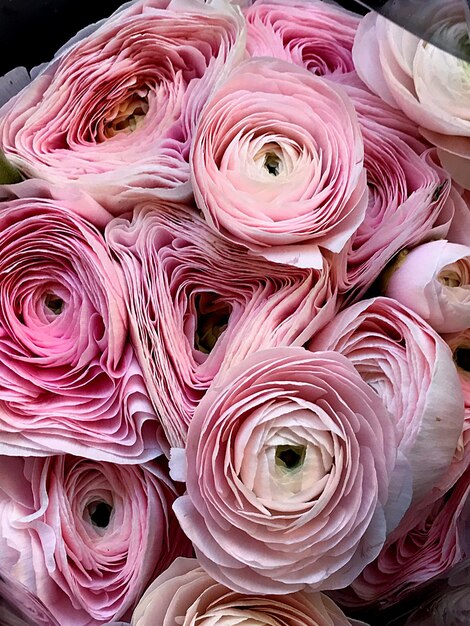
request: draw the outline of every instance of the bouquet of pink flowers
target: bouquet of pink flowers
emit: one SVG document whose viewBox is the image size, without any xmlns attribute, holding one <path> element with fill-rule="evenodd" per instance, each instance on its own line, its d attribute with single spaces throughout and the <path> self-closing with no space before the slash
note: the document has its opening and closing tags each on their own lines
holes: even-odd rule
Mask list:
<svg viewBox="0 0 470 626">
<path fill-rule="evenodd" d="M 323 0 L 132 0 L 104 20 L 79 32 L 50 62 L 30 72 L 21 67 L 4 77 L 0 127 L 1 172 L 0 218 L 0 625 L 65 626 L 336 626 L 397 624 L 447 626 L 470 623 L 470 470 L 470 66 L 374 14 L 362 17 Z M 462 35 L 466 17 L 453 0 L 449 33 Z"/>
</svg>

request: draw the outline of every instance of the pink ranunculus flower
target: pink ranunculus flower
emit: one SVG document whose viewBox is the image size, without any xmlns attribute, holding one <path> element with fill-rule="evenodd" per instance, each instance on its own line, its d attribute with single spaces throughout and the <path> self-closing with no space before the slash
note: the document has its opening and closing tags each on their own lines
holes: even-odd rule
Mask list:
<svg viewBox="0 0 470 626">
<path fill-rule="evenodd" d="M 349 619 L 332 600 L 323 594 L 299 592 L 282 596 L 248 595 L 233 591 L 211 578 L 200 566 L 196 559 L 179 558 L 162 574 L 147 589 L 132 615 L 131 626 L 161 626 L 178 623 L 182 626 L 235 626 L 245 624 L 255 626 L 349 626 L 357 623 Z"/>
<path fill-rule="evenodd" d="M 203 112 L 194 137 L 191 160 L 193 185 L 196 201 L 209 225 L 226 237 L 274 261 L 304 267 L 320 268 L 322 264 L 322 250 L 340 253 L 363 220 L 367 202 L 366 174 L 363 165 L 363 142 L 354 107 L 342 88 L 297 66 L 280 60 L 254 59 L 241 65 L 213 95 Z"/>
<path fill-rule="evenodd" d="M 438 333 L 455 333 L 470 328 L 470 247 L 451 243 L 445 240 L 438 240 L 421 245 L 404 254 L 388 280 L 385 295 L 395 299 L 414 311 L 430 324 Z"/>
<path fill-rule="evenodd" d="M 257 0 L 245 13 L 247 24 L 247 49 L 252 57 L 276 57 L 304 67 L 314 74 L 320 75 L 341 74 L 353 71 L 352 49 L 356 30 L 360 20 L 359 16 L 340 7 L 318 0 Z"/>
<path fill-rule="evenodd" d="M 468 468 L 451 489 L 434 502 L 426 500 L 411 507 L 397 527 L 389 536 L 378 557 L 364 569 L 348 590 L 338 593 L 337 598 L 346 604 L 361 605 L 379 603 L 382 607 L 396 603 L 436 577 L 444 573 L 467 556 L 470 543 L 468 536 L 468 523 L 470 507 L 470 468 Z"/>
<path fill-rule="evenodd" d="M 398 432 L 398 448 L 409 460 L 413 473 L 413 500 L 418 501 L 437 484 L 449 468 L 461 435 L 464 422 L 464 405 L 461 387 L 450 349 L 445 342 L 424 320 L 407 308 L 390 298 L 380 297 L 362 301 L 341 311 L 312 341 L 308 347 L 312 350 L 335 350 L 348 357 L 362 377 L 384 402 L 394 419 Z"/>
<path fill-rule="evenodd" d="M 436 146 L 443 165 L 460 185 L 470 189 L 470 143 L 469 88 L 470 64 L 420 39 L 388 20 L 372 12 L 364 17 L 357 31 L 353 52 L 356 69 L 364 82 L 390 104 L 399 108 L 420 127 L 424 136 Z M 419 9 L 422 13 L 422 21 L 441 29 L 453 41 L 462 41 L 463 46 L 468 39 L 468 32 L 463 3 L 458 0 L 452 0 L 444 3 L 440 0 L 430 0 L 426 3 L 420 2 Z"/>
<path fill-rule="evenodd" d="M 217 82 L 243 57 L 245 44 L 244 23 L 240 10 L 225 0 L 206 2 L 195 0 L 141 0 L 128 4 L 82 38 L 76 38 L 61 50 L 53 61 L 39 72 L 32 82 L 0 111 L 0 146 L 12 163 L 28 176 L 41 178 L 60 185 L 74 184 L 87 191 L 114 214 L 119 214 L 133 206 L 135 197 L 142 193 L 181 199 L 192 195 L 189 180 L 189 148 L 195 125 L 205 101 Z"/>
<path fill-rule="evenodd" d="M 110 224 L 106 232 L 107 240 L 120 261 L 129 290 L 129 303 L 134 343 L 151 397 L 171 445 L 179 447 L 184 445 L 188 426 L 198 403 L 220 369 L 229 367 L 254 351 L 274 346 L 303 345 L 322 326 L 332 318 L 336 310 L 336 295 L 335 278 L 326 262 L 320 271 L 276 264 L 252 255 L 245 250 L 217 236 L 195 212 L 181 210 L 174 206 L 149 203 L 136 210 L 131 222 L 118 218 Z"/>
<path fill-rule="evenodd" d="M 39 597 L 62 626 L 93 626 L 129 615 L 148 584 L 178 556 L 190 555 L 189 544 L 181 531 L 171 508 L 177 492 L 164 470 L 154 462 L 141 465 L 118 465 L 66 455 L 43 458 L 2 457 L 1 461 L 0 492 L 0 514 L 2 563 L 16 579 Z"/>
<path fill-rule="evenodd" d="M 398 463 L 394 425 L 380 398 L 360 377 L 348 359 L 335 352 L 311 353 L 302 348 L 276 348 L 255 353 L 217 378 L 198 407 L 189 428 L 185 460 L 177 450 L 171 460 L 172 475 L 179 480 L 186 470 L 187 494 L 175 500 L 174 509 L 183 529 L 192 541 L 198 558 L 206 571 L 218 581 L 237 591 L 252 593 L 284 594 L 307 588 L 313 591 L 340 588 L 352 582 L 363 568 L 377 555 L 389 530 L 403 514 L 409 504 L 409 466 Z"/>
<path fill-rule="evenodd" d="M 10 455 L 47 455 L 60 452 L 67 452 L 103 460 L 128 463 L 146 461 L 160 454 L 162 445 L 161 428 L 147 393 L 142 373 L 130 341 L 124 275 L 112 256 L 100 232 L 76 214 L 83 208 L 79 199 L 61 201 L 27 194 L 39 190 L 32 180 L 15 186 L 15 194 L 25 193 L 25 197 L 11 198 L 0 203 L 0 453 Z"/>
<path fill-rule="evenodd" d="M 416 125 L 405 117 L 403 113 L 389 106 L 365 87 L 358 84 L 357 79 L 351 84 L 343 84 L 356 109 L 364 142 L 364 162 L 369 190 L 369 200 L 365 217 L 345 251 L 346 277 L 342 287 L 349 299 L 361 297 L 396 253 L 406 247 L 448 234 L 454 216 L 458 215 L 460 230 L 466 225 L 470 230 L 470 214 L 466 217 L 461 215 L 468 211 L 463 200 L 456 192 L 452 192 L 449 175 L 436 164 L 436 155 L 420 137 Z"/>
</svg>

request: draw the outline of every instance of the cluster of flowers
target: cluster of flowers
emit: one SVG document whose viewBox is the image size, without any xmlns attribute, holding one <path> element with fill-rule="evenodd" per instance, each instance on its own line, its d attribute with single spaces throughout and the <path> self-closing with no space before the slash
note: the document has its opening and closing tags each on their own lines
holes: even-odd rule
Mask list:
<svg viewBox="0 0 470 626">
<path fill-rule="evenodd" d="M 129 623 L 133 626 L 196 625 L 344 626 L 359 623 L 347 616 L 362 608 L 390 607 L 442 575 L 451 591 L 434 604 L 440 615 L 464 609 L 470 548 L 470 192 L 469 66 L 371 13 L 363 18 L 322 0 L 259 0 L 241 5 L 227 0 L 136 0 L 78 34 L 49 63 L 31 72 L 18 68 L 3 79 L 4 104 L 0 112 L 0 147 L 6 157 L 5 170 L 22 178 L 0 186 L 0 590 L 9 625 L 20 615 L 32 625 L 86 626 Z M 466 27 L 461 3 L 451 0 L 449 31 L 455 37 Z"/>
</svg>

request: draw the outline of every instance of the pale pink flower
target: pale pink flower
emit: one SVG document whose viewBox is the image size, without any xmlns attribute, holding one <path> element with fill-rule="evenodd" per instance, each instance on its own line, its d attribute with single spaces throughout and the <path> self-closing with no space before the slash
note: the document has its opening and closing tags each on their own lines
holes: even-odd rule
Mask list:
<svg viewBox="0 0 470 626">
<path fill-rule="evenodd" d="M 169 205 L 151 203 L 136 210 L 131 221 L 117 219 L 109 225 L 106 234 L 108 242 L 120 260 L 129 290 L 129 304 L 134 343 L 150 394 L 172 446 L 184 446 L 188 426 L 197 405 L 219 370 L 236 363 L 255 350 L 280 345 L 303 345 L 323 325 L 332 318 L 336 310 L 336 294 L 335 279 L 327 263 L 319 270 L 296 268 L 269 262 L 217 236 L 195 212 L 185 211 Z"/>
<path fill-rule="evenodd" d="M 205 570 L 219 582 L 240 592 L 284 594 L 302 589 L 319 590 L 341 588 L 353 581 L 366 564 L 376 557 L 389 530 L 403 514 L 409 503 L 408 489 L 396 490 L 397 484 L 406 485 L 409 477 L 409 467 L 397 463 L 394 425 L 380 398 L 360 377 L 348 359 L 335 352 L 310 353 L 300 347 L 270 349 L 253 354 L 217 378 L 199 405 L 189 428 L 185 462 L 176 450 L 170 464 L 175 479 L 186 470 L 187 494 L 175 500 L 174 509 L 183 529 L 192 541 L 198 558 Z"/>
<path fill-rule="evenodd" d="M 342 287 L 349 299 L 363 295 L 394 255 L 405 247 L 447 235 L 454 218 L 458 217 L 457 229 L 470 231 L 470 213 L 458 193 L 452 190 L 448 174 L 436 164 L 435 150 L 429 150 L 427 144 L 420 138 L 416 125 L 372 93 L 364 86 L 358 86 L 357 79 L 350 84 L 343 84 L 356 109 L 364 142 L 364 165 L 366 169 L 369 192 L 369 200 L 364 219 L 345 250 L 346 276 Z M 349 76 L 348 81 L 355 77 Z"/>
<path fill-rule="evenodd" d="M 93 626 L 129 614 L 150 582 L 178 556 L 189 554 L 189 546 L 171 510 L 176 494 L 175 488 L 162 468 L 153 462 L 140 466 L 116 465 L 65 455 L 43 459 L 2 457 L 1 461 L 0 490 L 0 514 L 2 563 L 16 579 L 39 597 L 62 626 Z"/>
<path fill-rule="evenodd" d="M 179 558 L 148 587 L 134 612 L 131 621 L 131 626 L 161 626 L 178 623 L 184 626 L 233 626 L 247 624 L 273 626 L 281 623 L 287 626 L 349 626 L 357 622 L 350 621 L 333 601 L 323 594 L 298 592 L 284 596 L 246 595 L 233 591 L 211 578 L 199 565 L 196 559 Z"/>
<path fill-rule="evenodd" d="M 257 0 L 245 13 L 247 24 L 247 49 L 252 57 L 275 57 L 304 67 L 314 74 L 320 75 L 341 74 L 353 71 L 352 49 L 356 30 L 360 20 L 359 16 L 333 4 L 317 0 Z"/>
<path fill-rule="evenodd" d="M 438 333 L 455 333 L 470 328 L 470 247 L 439 240 L 418 246 L 403 255 L 390 277 L 385 290 L 385 295 L 395 299 L 414 311 L 430 324 Z"/>
<path fill-rule="evenodd" d="M 192 180 L 196 201 L 209 225 L 229 239 L 243 245 L 261 255 L 277 262 L 306 267 L 322 268 L 322 251 L 340 252 L 363 220 L 367 203 L 366 175 L 363 166 L 363 142 L 354 107 L 342 88 L 295 65 L 274 59 L 253 59 L 241 65 L 213 95 L 204 110 L 194 138 L 191 158 Z"/>
<path fill-rule="evenodd" d="M 438 147 L 438 153 L 443 165 L 458 183 L 466 188 L 470 188 L 470 99 L 469 95 L 470 79 L 470 64 L 418 38 L 389 20 L 371 12 L 364 17 L 357 31 L 353 52 L 353 56 L 357 72 L 367 85 L 391 105 L 400 109 L 419 126 L 424 136 Z M 420 1 L 418 10 L 422 12 L 421 19 L 424 24 L 431 23 L 446 36 L 465 45 L 468 40 L 468 30 L 464 10 L 464 3 L 459 0 L 453 0 L 444 3 L 440 0 L 429 0 L 426 5 Z"/>
<path fill-rule="evenodd" d="M 358 577 L 351 586 L 351 590 L 338 593 L 338 599 L 347 604 L 363 605 L 380 602 L 381 606 L 393 604 L 400 600 L 437 576 L 441 575 L 466 556 L 470 545 L 468 537 L 468 524 L 470 509 L 470 469 L 467 469 L 454 486 L 436 501 L 432 502 L 425 501 L 411 507 L 396 529 L 391 533 L 379 555 Z"/>
<path fill-rule="evenodd" d="M 409 459 L 413 474 L 413 500 L 418 501 L 442 479 L 451 464 L 464 425 L 464 405 L 461 387 L 450 349 L 439 335 L 416 314 L 392 299 L 380 297 L 359 302 L 339 313 L 312 341 L 309 347 L 313 350 L 335 350 L 348 357 L 362 377 L 382 400 L 393 417 L 398 433 L 397 447 Z"/>
<path fill-rule="evenodd" d="M 32 180 L 15 186 L 15 194 L 23 193 L 25 197 L 13 198 L 0 203 L 0 453 L 10 455 L 47 455 L 57 452 L 67 452 L 104 460 L 133 463 L 148 460 L 161 453 L 161 428 L 147 394 L 142 373 L 130 341 L 124 276 L 118 264 L 114 261 L 101 233 L 78 215 L 83 209 L 80 199 L 60 200 L 27 195 L 38 190 Z"/>
<path fill-rule="evenodd" d="M 224 0 L 201 2 L 197 0 L 140 0 L 127 5 L 82 38 L 76 38 L 15 97 L 0 111 L 0 146 L 12 163 L 28 176 L 41 178 L 62 185 L 76 185 L 86 190 L 113 213 L 118 214 L 133 206 L 136 195 L 143 193 L 180 198 L 191 196 L 188 159 L 191 139 L 201 110 L 214 85 L 243 57 L 245 44 L 244 23 L 240 10 Z"/>
</svg>

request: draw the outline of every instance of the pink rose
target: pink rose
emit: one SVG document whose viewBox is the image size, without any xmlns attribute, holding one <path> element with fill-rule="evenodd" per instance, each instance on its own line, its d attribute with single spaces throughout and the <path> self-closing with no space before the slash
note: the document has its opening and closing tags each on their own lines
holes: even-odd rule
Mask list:
<svg viewBox="0 0 470 626">
<path fill-rule="evenodd" d="M 4 107 L 0 116 L 0 146 L 14 165 L 28 176 L 42 178 L 54 183 L 76 185 L 86 190 L 113 213 L 118 214 L 133 206 L 136 196 L 143 192 L 164 197 L 186 198 L 191 194 L 188 163 L 190 143 L 199 114 L 214 85 L 242 57 L 244 50 L 244 25 L 240 10 L 224 0 L 201 2 L 194 0 L 141 0 L 127 5 L 91 32 L 87 29 L 83 38 L 77 37 L 60 51 L 56 58 L 38 74 L 33 81 Z"/>
<path fill-rule="evenodd" d="M 247 49 L 252 57 L 275 57 L 304 67 L 314 74 L 325 75 L 350 72 L 354 69 L 352 58 L 352 49 L 356 30 L 359 23 L 359 16 L 334 5 L 318 0 L 257 0 L 245 13 L 248 28 L 247 35 Z"/>
<path fill-rule="evenodd" d="M 470 247 L 439 240 L 426 243 L 407 252 L 389 278 L 385 293 L 388 296 L 397 300 L 414 311 L 430 324 L 439 333 L 451 333 L 463 331 L 470 327 Z"/>
<path fill-rule="evenodd" d="M 409 460 L 413 473 L 413 499 L 418 502 L 442 478 L 452 461 L 462 430 L 464 419 L 464 405 L 460 383 L 449 348 L 441 337 L 418 316 L 394 300 L 382 297 L 360 302 L 342 311 L 314 338 L 309 346 L 311 350 L 335 350 L 347 356 L 365 381 L 374 389 L 392 415 L 398 431 L 398 448 Z"/>
<path fill-rule="evenodd" d="M 113 260 L 101 234 L 76 214 L 82 208 L 79 202 L 27 196 L 36 186 L 31 180 L 14 188 L 17 193 L 24 192 L 26 197 L 7 200 L 0 204 L 0 450 L 3 455 L 47 455 L 57 452 L 67 452 L 104 460 L 133 463 L 148 460 L 161 453 L 161 428 L 146 392 L 143 376 L 130 343 L 124 277 L 117 263 Z"/>
<path fill-rule="evenodd" d="M 200 626 L 236 626 L 240 624 L 267 625 L 284 624 L 288 626 L 349 626 L 355 622 L 350 621 L 331 599 L 320 593 L 308 593 L 299 592 L 282 596 L 244 595 L 233 591 L 212 579 L 199 565 L 197 560 L 179 558 L 161 575 L 148 588 L 134 611 L 131 622 L 132 626 L 161 626 L 180 623 L 184 626 L 189 626 L 196 623 Z"/>
<path fill-rule="evenodd" d="M 409 476 L 409 467 L 396 464 L 396 443 L 393 423 L 380 398 L 361 378 L 346 358 L 335 352 L 311 353 L 301 348 L 290 347 L 265 350 L 249 356 L 241 363 L 217 378 L 199 405 L 189 428 L 185 463 L 175 451 L 171 463 L 174 476 L 180 478 L 186 469 L 187 494 L 175 500 L 174 509 L 183 529 L 192 541 L 201 566 L 219 582 L 239 592 L 284 594 L 308 587 L 312 590 L 336 589 L 349 584 L 378 553 L 389 530 L 409 505 L 408 489 L 396 490 L 396 484 L 405 485 Z"/>
<path fill-rule="evenodd" d="M 356 68 L 363 81 L 391 105 L 401 109 L 412 120 L 419 125 L 424 136 L 436 146 L 443 165 L 460 185 L 470 187 L 470 122 L 468 111 L 470 105 L 469 94 L 469 64 L 416 37 L 390 21 L 371 12 L 364 17 L 358 29 L 353 50 L 353 56 Z M 454 0 L 444 3 L 440 0 L 431 0 L 419 4 L 422 23 L 432 24 L 441 29 L 452 41 L 461 40 L 464 46 L 468 38 L 468 30 L 464 10 L 464 3 Z"/>
<path fill-rule="evenodd" d="M 341 88 L 294 65 L 278 60 L 254 59 L 237 68 L 212 97 L 204 110 L 194 138 L 191 161 L 195 199 L 209 225 L 226 237 L 274 261 L 304 267 L 322 268 L 322 251 L 340 252 L 363 220 L 367 202 L 366 176 L 363 166 L 363 142 L 353 105 Z"/>
<path fill-rule="evenodd" d="M 129 614 L 149 583 L 178 556 L 189 554 L 188 545 L 171 511 L 171 505 L 176 495 L 174 486 L 161 468 L 155 464 L 125 466 L 93 461 L 68 455 L 43 459 L 3 457 L 0 481 L 0 511 L 2 563 L 16 579 L 41 599 L 62 626 L 92 626 Z"/>
<path fill-rule="evenodd" d="M 367 604 L 379 601 L 382 606 L 393 604 L 414 591 L 420 586 L 446 571 L 465 557 L 470 545 L 468 538 L 468 513 L 470 509 L 470 467 L 449 491 L 436 501 L 412 506 L 398 526 L 389 536 L 377 559 L 367 566 L 351 586 L 354 597 L 340 592 L 337 597 L 347 604 Z"/>
<path fill-rule="evenodd" d="M 254 350 L 281 345 L 303 345 L 323 325 L 332 318 L 336 309 L 335 281 L 326 262 L 322 270 L 301 269 L 272 263 L 251 255 L 245 250 L 215 235 L 197 214 L 159 203 L 144 205 L 134 213 L 132 222 L 119 218 L 109 225 L 106 234 L 108 242 L 120 260 L 128 285 L 134 343 L 156 411 L 161 417 L 167 437 L 173 446 L 183 446 L 190 421 L 197 405 L 219 370 L 239 361 Z"/>
<path fill-rule="evenodd" d="M 403 248 L 434 238 L 447 235 L 451 222 L 458 209 L 454 203 L 465 204 L 461 198 L 450 197 L 451 187 L 448 174 L 434 163 L 435 155 L 420 138 L 415 124 L 411 122 L 400 112 L 393 109 L 365 88 L 354 84 L 344 84 L 345 88 L 355 106 L 364 142 L 364 162 L 369 190 L 369 200 L 364 220 L 357 230 L 345 252 L 347 268 L 347 275 L 342 289 L 347 293 L 349 299 L 362 296 L 393 256 Z M 470 225 L 470 216 L 460 221 L 460 229 L 466 224 Z"/>
</svg>

